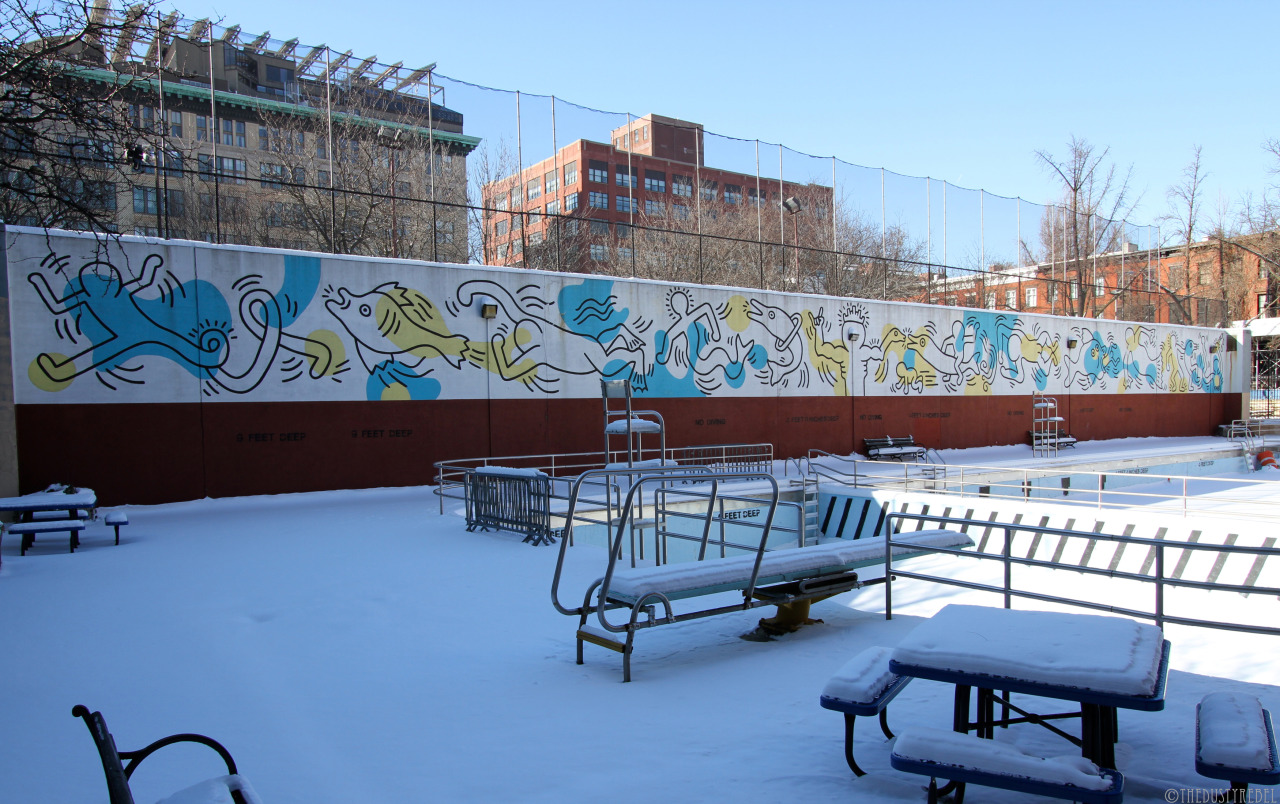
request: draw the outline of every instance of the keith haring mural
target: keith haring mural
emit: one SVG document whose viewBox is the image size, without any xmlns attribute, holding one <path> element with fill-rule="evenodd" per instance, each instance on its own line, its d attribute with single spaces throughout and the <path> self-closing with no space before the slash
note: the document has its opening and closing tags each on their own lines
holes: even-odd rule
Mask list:
<svg viewBox="0 0 1280 804">
<path fill-rule="evenodd" d="M 599 378 L 627 379 L 638 397 L 980 395 L 1067 391 L 1078 393 L 1216 393 L 1229 386 L 1221 331 L 701 287 L 509 269 L 411 264 L 252 249 L 57 235 L 11 228 L 6 246 L 18 402 L 256 401 L 528 398 L 540 396 L 597 396 Z"/>
</svg>

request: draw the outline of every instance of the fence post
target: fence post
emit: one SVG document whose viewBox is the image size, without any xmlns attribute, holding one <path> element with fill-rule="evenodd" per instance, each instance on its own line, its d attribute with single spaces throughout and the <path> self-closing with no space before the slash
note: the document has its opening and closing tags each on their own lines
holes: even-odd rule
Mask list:
<svg viewBox="0 0 1280 804">
<path fill-rule="evenodd" d="M 1163 539 L 1157 544 L 1156 563 L 1156 605 L 1155 618 L 1157 627 L 1163 630 L 1164 624 L 1164 618 L 1163 603 L 1164 593 L 1163 586 L 1165 574 L 1164 559 L 1164 541 Z"/>
<path fill-rule="evenodd" d="M 1011 542 L 1013 529 L 1007 525 L 1004 529 L 1005 535 L 1003 549 L 1004 575 L 1004 607 L 1007 609 L 1011 608 Z"/>
<path fill-rule="evenodd" d="M 886 542 L 885 551 L 885 606 L 886 620 L 892 620 L 892 584 L 893 580 L 892 569 L 892 529 L 886 521 L 885 532 L 885 538 Z"/>
</svg>

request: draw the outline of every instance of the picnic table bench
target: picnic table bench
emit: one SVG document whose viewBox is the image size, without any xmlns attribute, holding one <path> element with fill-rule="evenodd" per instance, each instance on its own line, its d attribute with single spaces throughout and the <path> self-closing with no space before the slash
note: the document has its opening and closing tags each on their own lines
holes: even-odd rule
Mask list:
<svg viewBox="0 0 1280 804">
<path fill-rule="evenodd" d="M 1223 801 L 1247 801 L 1248 784 L 1274 785 L 1280 783 L 1280 768 L 1271 716 L 1255 696 L 1220 692 L 1206 695 L 1197 707 L 1196 748 L 1195 765 L 1197 773 L 1206 777 L 1230 781 L 1231 791 Z"/>
<path fill-rule="evenodd" d="M 875 460 L 885 459 L 902 461 L 908 458 L 917 461 L 923 458 L 927 450 L 924 446 L 916 444 L 912 435 L 901 437 L 864 438 L 864 448 L 869 458 Z"/>
<path fill-rule="evenodd" d="M 892 649 L 872 645 L 851 659 L 828 681 L 820 697 L 820 704 L 823 708 L 844 713 L 845 724 L 845 759 L 851 770 L 858 776 L 866 775 L 854 759 L 854 728 L 857 716 L 878 716 L 881 729 L 887 738 L 894 739 L 887 721 L 887 706 L 912 679 L 892 672 L 887 666 Z"/>
<path fill-rule="evenodd" d="M 69 548 L 72 553 L 79 544 L 79 536 L 95 513 L 96 494 L 90 489 L 54 484 L 42 491 L 15 497 L 0 498 L 0 512 L 13 514 L 16 521 L 3 526 L 3 533 L 10 533 L 21 536 L 20 554 L 24 555 L 39 534 L 66 532 L 69 536 Z"/>
</svg>

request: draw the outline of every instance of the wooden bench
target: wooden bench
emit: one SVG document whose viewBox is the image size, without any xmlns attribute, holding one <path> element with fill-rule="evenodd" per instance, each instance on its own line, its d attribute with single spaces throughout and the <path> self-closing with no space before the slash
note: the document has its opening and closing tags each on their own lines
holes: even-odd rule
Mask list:
<svg viewBox="0 0 1280 804">
<path fill-rule="evenodd" d="M 1276 741 L 1269 711 L 1263 708 L 1257 698 L 1249 695 L 1228 693 L 1213 693 L 1204 697 L 1197 707 L 1196 752 L 1195 768 L 1201 776 L 1230 781 L 1231 791 L 1222 801 L 1247 801 L 1248 784 L 1274 785 L 1280 783 L 1280 763 L 1277 759 Z"/>
<path fill-rule="evenodd" d="M 938 788 L 937 779 L 942 777 L 955 783 L 955 803 L 962 804 L 965 784 L 970 783 L 1036 795 L 1095 804 L 1122 801 L 1123 777 L 1118 771 L 1099 768 L 1083 758 L 1063 757 L 1048 759 L 1026 754 L 1011 745 L 958 732 L 921 727 L 905 731 L 897 738 L 890 759 L 891 767 L 897 770 L 930 776 L 928 803 L 936 804 L 943 791 Z"/>
<path fill-rule="evenodd" d="M 827 683 L 820 697 L 820 704 L 823 708 L 844 713 L 845 724 L 845 758 L 850 769 L 859 777 L 866 774 L 856 763 L 853 752 L 855 722 L 858 716 L 878 716 L 881 729 L 888 739 L 895 737 L 887 724 L 887 705 L 910 682 L 912 677 L 895 674 L 887 668 L 892 649 L 874 645 L 862 651 L 846 663 Z"/>
<path fill-rule="evenodd" d="M 85 529 L 86 523 L 81 519 L 43 519 L 13 523 L 4 526 L 5 532 L 21 535 L 21 547 L 20 554 L 23 555 L 33 544 L 37 534 L 64 532 L 69 534 L 70 553 L 79 545 L 79 533 Z"/>
<path fill-rule="evenodd" d="M 197 734 L 178 734 L 163 738 L 135 751 L 118 751 L 113 737 L 107 728 L 101 712 L 91 712 L 82 704 L 72 708 L 72 716 L 83 718 L 97 747 L 106 777 L 110 804 L 135 804 L 129 785 L 129 780 L 139 763 L 159 749 L 176 743 L 189 742 L 201 744 L 213 749 L 225 763 L 228 774 L 205 781 L 165 798 L 157 803 L 190 804 L 197 802 L 225 802 L 229 798 L 235 804 L 261 804 L 260 800 L 246 780 L 238 774 L 236 765 L 229 752 L 219 743 L 211 738 Z"/>
<path fill-rule="evenodd" d="M 855 570 L 884 564 L 886 551 L 884 536 L 851 540 L 838 540 L 819 545 L 747 553 L 731 557 L 615 570 L 593 583 L 587 591 L 582 607 L 573 612 L 581 615 L 577 635 L 577 663 L 582 664 L 584 641 L 624 654 L 624 681 L 630 681 L 630 660 L 636 631 L 649 627 L 767 605 L 781 606 L 822 599 L 883 580 L 860 581 Z M 894 537 L 894 559 L 928 554 L 932 548 L 962 548 L 974 545 L 969 537 L 955 530 L 910 531 Z M 742 602 L 678 614 L 673 613 L 671 602 L 735 591 L 744 593 Z M 631 611 L 627 624 L 611 625 L 606 618 L 607 611 L 622 608 Z M 603 627 L 588 626 L 587 621 L 594 613 Z M 661 605 L 665 614 L 655 618 L 655 607 Z"/>
<path fill-rule="evenodd" d="M 900 437 L 864 438 L 864 448 L 868 457 L 873 460 L 896 460 L 901 461 L 907 458 L 917 461 L 923 458 L 927 451 L 925 447 L 916 444 L 913 436 Z"/>
</svg>

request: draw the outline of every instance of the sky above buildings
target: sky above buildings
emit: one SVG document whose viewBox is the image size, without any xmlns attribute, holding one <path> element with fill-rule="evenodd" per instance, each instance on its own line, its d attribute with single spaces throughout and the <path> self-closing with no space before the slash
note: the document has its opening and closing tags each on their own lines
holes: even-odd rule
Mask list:
<svg viewBox="0 0 1280 804">
<path fill-rule="evenodd" d="M 246 0 L 188 0 L 177 6 L 188 19 L 208 15 L 253 33 L 319 45 L 417 68 L 433 62 L 451 78 L 619 113 L 661 114 L 702 123 L 708 132 L 785 145 L 797 151 L 1040 203 L 1056 202 L 1060 191 L 1035 151 L 1064 157 L 1073 135 L 1106 149 L 1119 168 L 1133 167 L 1132 187 L 1141 197 L 1129 221 L 1152 223 L 1168 211 L 1167 189 L 1179 181 L 1196 145 L 1201 146 L 1206 214 L 1236 210 L 1244 193 L 1259 194 L 1276 178 L 1268 172 L 1277 164 L 1261 147 L 1268 138 L 1280 137 L 1271 36 L 1280 21 L 1280 5 L 1266 2 L 912 2 L 761 2 L 537 3 L 491 0 L 483 4 L 412 3 L 396 0 L 368 5 L 316 0 L 301 14 L 296 5 L 251 3 Z M 490 113 L 468 108 L 456 92 L 448 104 L 468 115 L 467 132 L 492 139 Z M 490 103 L 515 108 L 505 95 L 487 94 Z M 534 159 L 550 153 L 549 143 L 535 147 Z M 607 129 L 590 137 L 607 140 Z"/>
</svg>

